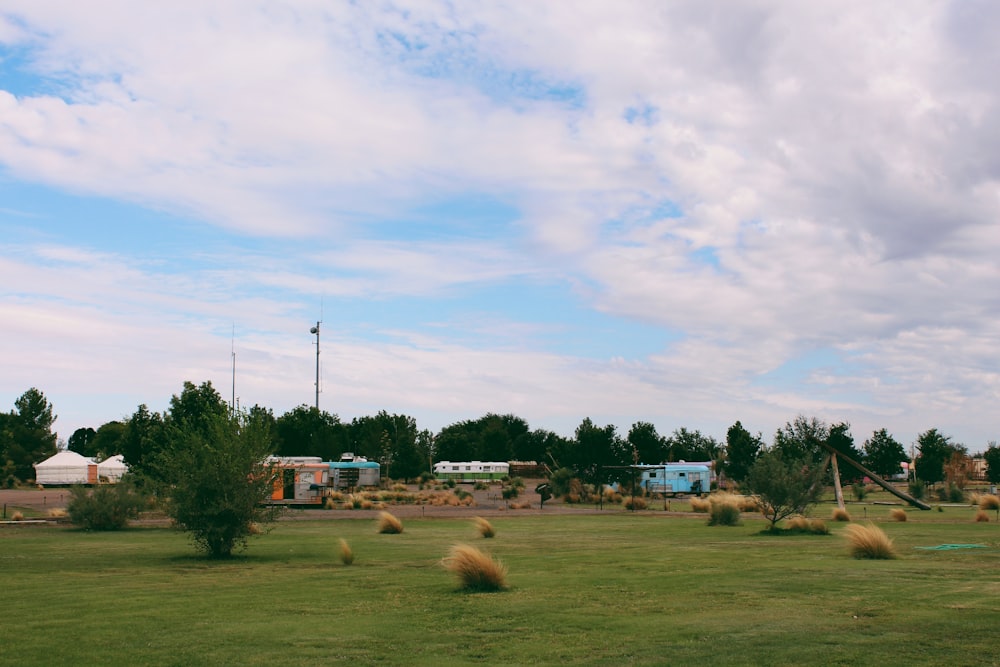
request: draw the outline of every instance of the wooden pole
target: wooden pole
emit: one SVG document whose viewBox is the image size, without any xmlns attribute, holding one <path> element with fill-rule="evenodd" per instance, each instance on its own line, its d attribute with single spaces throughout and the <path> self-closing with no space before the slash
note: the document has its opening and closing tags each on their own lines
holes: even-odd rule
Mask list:
<svg viewBox="0 0 1000 667">
<path fill-rule="evenodd" d="M 836 498 L 839 508 L 846 511 L 843 495 L 837 459 L 837 454 L 831 454 L 831 461 L 833 472 L 834 485 Z"/>
</svg>

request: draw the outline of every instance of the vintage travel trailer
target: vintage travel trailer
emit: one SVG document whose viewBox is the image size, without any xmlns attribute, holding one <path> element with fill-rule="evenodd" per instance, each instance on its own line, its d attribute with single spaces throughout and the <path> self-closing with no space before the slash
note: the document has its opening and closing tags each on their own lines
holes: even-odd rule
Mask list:
<svg viewBox="0 0 1000 667">
<path fill-rule="evenodd" d="M 510 465 L 506 462 L 483 462 L 479 461 L 461 462 L 441 461 L 434 464 L 433 469 L 434 476 L 441 481 L 451 479 L 461 483 L 469 483 L 481 481 L 499 480 L 510 475 Z"/>
<path fill-rule="evenodd" d="M 323 462 L 320 457 L 272 457 L 267 461 L 275 466 L 276 474 L 270 499 L 271 504 L 297 505 L 323 504 L 329 480 L 329 464 Z"/>
<path fill-rule="evenodd" d="M 378 486 L 380 481 L 380 464 L 360 456 L 356 456 L 352 453 L 347 452 L 342 455 L 339 461 L 329 463 L 330 488 L 334 490 L 348 490 L 360 487 L 366 487 Z"/>
<path fill-rule="evenodd" d="M 711 469 L 705 463 L 666 463 L 658 465 L 640 465 L 634 467 L 641 470 L 640 487 L 649 493 L 670 494 L 676 495 L 680 493 L 699 495 L 710 492 L 711 476 Z"/>
</svg>

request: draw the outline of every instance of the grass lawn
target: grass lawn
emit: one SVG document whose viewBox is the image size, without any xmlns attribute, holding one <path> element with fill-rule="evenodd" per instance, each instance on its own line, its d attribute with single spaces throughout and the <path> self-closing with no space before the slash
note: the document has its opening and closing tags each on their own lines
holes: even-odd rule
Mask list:
<svg viewBox="0 0 1000 667">
<path fill-rule="evenodd" d="M 136 528 L 118 533 L 89 533 L 58 527 L 0 526 L 0 665 L 114 664 L 133 665 L 291 665 L 344 663 L 366 665 L 521 664 L 930 665 L 1000 665 L 1000 523 L 973 523 L 967 509 L 960 520 L 935 512 L 913 513 L 907 523 L 878 522 L 895 541 L 902 557 L 891 561 L 857 561 L 847 556 L 842 524 L 828 522 L 832 535 L 760 535 L 765 522 L 751 519 L 738 527 L 708 527 L 704 519 L 651 514 L 551 515 L 490 518 L 498 536 L 484 541 L 470 519 L 409 519 L 400 535 L 378 535 L 373 521 L 350 519 L 280 522 L 271 534 L 256 539 L 242 556 L 222 562 L 200 559 L 185 536 L 164 528 Z M 510 589 L 500 593 L 464 593 L 438 562 L 455 542 L 469 542 L 498 556 L 509 568 Z M 913 547 L 958 543 L 981 543 L 986 549 L 927 551 Z M 344 567 L 338 558 L 341 537 L 354 549 L 356 564 Z"/>
</svg>

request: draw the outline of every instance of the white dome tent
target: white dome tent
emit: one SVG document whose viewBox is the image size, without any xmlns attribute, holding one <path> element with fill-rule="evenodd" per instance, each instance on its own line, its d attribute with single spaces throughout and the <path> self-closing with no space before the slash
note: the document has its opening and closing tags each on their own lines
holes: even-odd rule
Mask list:
<svg viewBox="0 0 1000 667">
<path fill-rule="evenodd" d="M 90 458 L 85 457 L 75 452 L 66 450 L 59 452 L 44 461 L 34 464 L 36 484 L 43 485 L 93 484 L 98 482 L 98 465 Z"/>
<path fill-rule="evenodd" d="M 124 461 L 123 455 L 119 454 L 110 457 L 97 465 L 98 475 L 99 482 L 115 483 L 121 480 L 122 476 L 127 472 L 128 468 Z"/>
</svg>

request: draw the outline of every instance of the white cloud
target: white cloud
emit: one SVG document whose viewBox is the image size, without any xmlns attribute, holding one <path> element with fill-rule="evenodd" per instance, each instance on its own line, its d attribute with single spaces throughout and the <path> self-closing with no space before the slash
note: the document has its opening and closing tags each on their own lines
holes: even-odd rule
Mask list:
<svg viewBox="0 0 1000 667">
<path fill-rule="evenodd" d="M 175 258 L 166 270 L 93 247 L 29 252 L 0 264 L 3 277 L 31 288 L 7 289 L 0 303 L 28 336 L 56 327 L 124 342 L 139 337 L 192 362 L 189 372 L 212 368 L 221 323 L 253 311 L 255 369 L 284 389 L 261 393 L 285 404 L 300 380 L 274 346 L 298 345 L 287 331 L 320 296 L 441 298 L 458 289 L 529 279 L 563 282 L 603 314 L 658 326 L 680 340 L 638 364 L 588 366 L 567 355 L 469 349 L 446 336 L 428 343 L 424 321 L 403 321 L 397 345 L 348 341 L 360 368 L 339 378 L 359 396 L 427 410 L 503 410 L 502 403 L 549 414 L 662 415 L 664 420 L 718 422 L 749 412 L 765 423 L 812 411 L 877 427 L 882 418 L 913 434 L 929 416 L 982 440 L 990 433 L 988 398 L 998 394 L 997 356 L 988 343 L 995 322 L 1000 202 L 1000 115 L 993 75 L 999 56 L 988 31 L 997 11 L 990 3 L 700 3 L 616 2 L 453 5 L 446 3 L 219 2 L 142 7 L 127 2 L 10 2 L 0 17 L 0 44 L 16 44 L 48 84 L 36 95 L 0 92 L 0 165 L 13 177 L 67 191 L 119 199 L 209 223 L 227 231 L 290 243 L 298 258 L 265 249 L 232 257 L 211 249 L 186 276 Z M 468 192 L 485 193 L 519 210 L 520 219 L 486 241 L 457 237 L 436 241 L 373 237 L 372 225 Z M 794 386 L 764 389 L 754 380 L 817 351 L 852 359 L 839 369 L 816 368 Z M 503 326 L 531 328 L 530 317 L 508 303 Z M 16 379 L 35 384 L 25 363 Z M 190 326 L 199 334 L 181 345 Z"/>
</svg>

